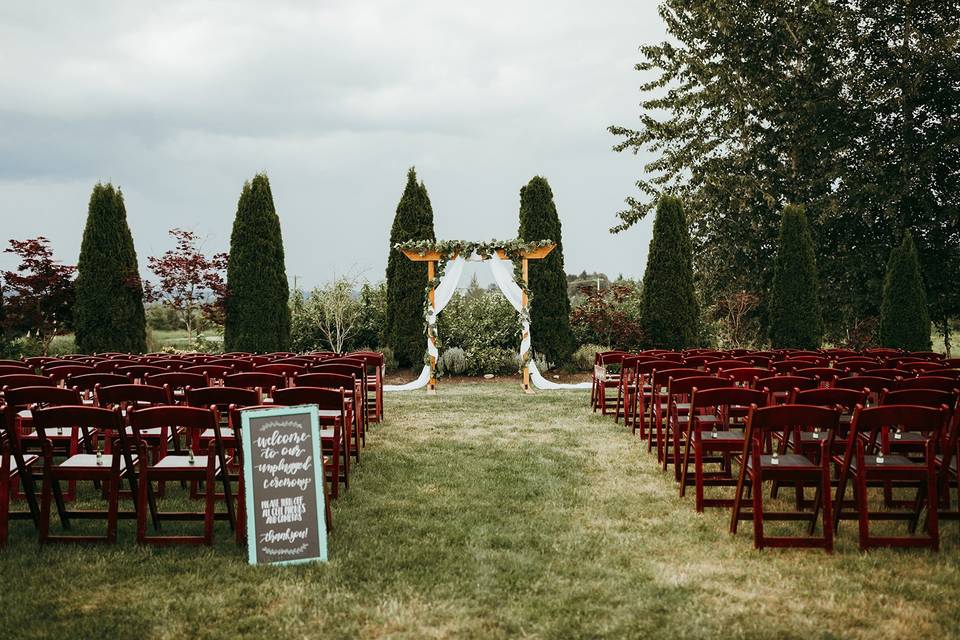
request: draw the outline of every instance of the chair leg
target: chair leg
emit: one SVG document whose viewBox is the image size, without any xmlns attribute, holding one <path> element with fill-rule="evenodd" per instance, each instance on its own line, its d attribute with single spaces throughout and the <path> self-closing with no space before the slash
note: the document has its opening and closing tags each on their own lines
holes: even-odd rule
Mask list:
<svg viewBox="0 0 960 640">
<path fill-rule="evenodd" d="M 764 534 L 763 511 L 761 483 L 762 479 L 759 470 L 753 469 L 751 475 L 751 485 L 753 488 L 753 514 L 754 540 L 754 547 L 757 549 L 763 549 L 764 545 Z"/>
<path fill-rule="evenodd" d="M 105 484 L 109 493 L 106 540 L 110 544 L 116 543 L 120 485 L 119 480 L 112 476 Z"/>
<path fill-rule="evenodd" d="M 51 482 L 49 470 L 45 468 L 41 492 L 41 504 L 39 528 L 39 541 L 42 545 L 47 542 L 49 535 L 50 516 L 51 504 Z"/>
<path fill-rule="evenodd" d="M 138 486 L 138 494 L 137 499 L 138 503 L 137 516 L 137 540 L 138 544 L 145 544 L 146 540 L 146 516 L 148 509 L 148 492 L 150 481 L 146 468 L 146 464 L 142 464 L 141 469 Z M 151 509 L 156 525 L 158 521 L 156 513 Z"/>
<path fill-rule="evenodd" d="M 869 522 L 869 510 L 866 481 L 862 470 L 858 469 L 855 479 L 855 488 L 858 513 L 859 531 L 859 550 L 864 551 L 870 547 Z"/>
<path fill-rule="evenodd" d="M 933 551 L 939 551 L 939 544 L 940 540 L 937 503 L 938 505 L 937 480 L 935 468 L 933 464 L 928 464 L 927 493 L 927 506 L 928 512 L 927 529 Z"/>
<path fill-rule="evenodd" d="M 215 458 L 208 456 L 208 462 L 206 478 L 206 483 L 204 525 L 204 533 L 203 540 L 206 545 L 212 545 L 213 541 L 216 489 L 215 462 Z M 220 469 L 226 478 L 227 474 L 227 469 Z"/>
</svg>

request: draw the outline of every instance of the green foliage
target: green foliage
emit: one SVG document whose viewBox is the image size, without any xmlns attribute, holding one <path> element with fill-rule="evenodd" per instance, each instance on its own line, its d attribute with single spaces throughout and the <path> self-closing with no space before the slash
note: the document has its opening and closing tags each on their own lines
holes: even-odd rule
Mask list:
<svg viewBox="0 0 960 640">
<path fill-rule="evenodd" d="M 782 220 L 769 303 L 769 337 L 773 348 L 818 349 L 822 340 L 822 320 L 819 296 L 819 281 L 816 267 L 813 242 L 804 210 L 801 206 L 789 205 L 783 209 Z"/>
<path fill-rule="evenodd" d="M 360 308 L 358 321 L 354 332 L 353 341 L 355 345 L 367 347 L 372 350 L 379 350 L 384 342 L 384 332 L 386 324 L 386 309 L 387 291 L 385 281 L 374 284 L 365 282 L 360 289 L 359 302 Z"/>
<path fill-rule="evenodd" d="M 569 323 L 570 309 L 564 265 L 561 226 L 550 186 L 545 178 L 536 176 L 520 190 L 520 205 L 518 239 L 529 242 L 548 240 L 556 243 L 556 248 L 543 259 L 529 262 L 530 315 L 532 346 L 549 359 L 562 364 L 569 362 L 574 346 L 574 342 Z"/>
<path fill-rule="evenodd" d="M 882 346 L 911 350 L 929 350 L 931 345 L 930 336 L 931 325 L 917 251 L 911 234 L 906 232 L 901 244 L 891 252 L 884 283 L 880 322 L 880 342 Z"/>
<path fill-rule="evenodd" d="M 291 323 L 291 349 L 296 352 L 307 352 L 317 350 L 331 350 L 339 352 L 346 352 L 363 349 L 376 350 L 380 348 L 380 340 L 385 312 L 385 283 L 374 284 L 364 283 L 360 290 L 360 295 L 356 297 L 356 283 L 352 278 L 340 277 L 320 287 L 315 288 L 306 295 L 299 289 L 294 291 L 290 301 Z"/>
<path fill-rule="evenodd" d="M 146 320 L 148 330 L 171 331 L 176 331 L 181 329 L 183 323 L 178 315 L 176 310 L 168 305 L 161 303 L 150 303 L 145 306 Z M 201 323 L 198 324 L 198 330 L 203 331 L 206 327 Z"/>
<path fill-rule="evenodd" d="M 595 353 L 608 351 L 611 347 L 588 343 L 580 346 L 574 353 L 572 359 L 572 364 L 577 371 L 593 371 L 595 357 Z"/>
<path fill-rule="evenodd" d="M 675 197 L 663 194 L 659 199 L 643 282 L 640 316 L 647 344 L 655 348 L 679 349 L 696 346 L 698 334 L 698 305 L 694 290 L 691 241 L 681 201 Z"/>
<path fill-rule="evenodd" d="M 397 207 L 391 231 L 389 253 L 386 272 L 386 298 L 385 343 L 391 347 L 400 367 L 419 366 L 423 360 L 426 338 L 424 330 L 424 291 L 427 284 L 427 263 L 411 261 L 397 248 L 398 244 L 414 240 L 435 240 L 432 209 L 425 185 L 417 182 L 416 171 L 412 168 L 408 171 L 406 186 Z"/>
<path fill-rule="evenodd" d="M 598 290 L 585 287 L 580 295 L 584 298 L 571 312 L 570 325 L 577 344 L 605 344 L 613 348 L 628 350 L 637 350 L 642 348 L 644 343 L 644 333 L 640 318 L 642 296 L 640 287 L 637 283 L 627 280 L 622 280 L 608 288 Z"/>
<path fill-rule="evenodd" d="M 445 375 L 462 375 L 466 370 L 467 365 L 466 356 L 464 350 L 458 347 L 452 347 L 445 350 L 438 361 L 438 373 Z"/>
<path fill-rule="evenodd" d="M 918 245 L 929 299 L 938 328 L 949 328 L 945 318 L 960 316 L 960 227 L 960 173 L 947 168 L 960 166 L 960 121 L 955 112 L 960 100 L 960 58 L 955 49 L 960 33 L 960 2 L 888 2 L 884 1 L 771 3 L 760 0 L 720 3 L 708 0 L 665 0 L 660 6 L 670 39 L 640 46 L 643 100 L 639 128 L 610 127 L 620 139 L 616 149 L 652 157 L 639 184 L 640 196 L 628 198 L 617 229 L 626 228 L 649 213 L 662 192 L 678 193 L 685 202 L 694 240 L 698 283 L 706 305 L 737 291 L 760 296 L 770 290 L 781 209 L 789 202 L 804 202 L 814 238 L 827 340 L 839 343 L 878 313 L 885 269 L 873 256 L 885 255 L 904 229 L 911 229 Z M 763 298 L 752 314 L 766 328 L 768 306 Z"/>
<path fill-rule="evenodd" d="M 88 215 L 77 266 L 76 295 L 74 318 L 77 351 L 91 353 L 113 351 L 139 353 L 146 351 L 146 325 L 143 297 L 143 288 L 139 275 L 136 252 L 128 223 L 122 192 L 111 184 L 96 183 L 89 201 Z"/>
<path fill-rule="evenodd" d="M 279 218 L 275 209 L 268 177 L 261 172 L 243 186 L 232 231 L 227 271 L 227 296 L 225 308 L 224 349 L 228 351 L 268 352 L 287 349 L 290 341 L 290 311 L 288 306 L 289 290 L 285 268 L 283 243 Z"/>
<path fill-rule="evenodd" d="M 480 376 L 488 374 L 499 375 L 508 375 L 515 374 L 520 370 L 519 354 L 517 349 L 510 349 L 487 346 L 482 346 L 466 351 L 465 356 L 466 360 L 465 375 Z"/>
<path fill-rule="evenodd" d="M 478 290 L 465 293 L 456 291 L 447 306 L 438 316 L 438 332 L 444 348 L 459 347 L 468 352 L 487 347 L 519 351 L 521 328 L 517 313 L 503 295 L 498 292 Z"/>
</svg>

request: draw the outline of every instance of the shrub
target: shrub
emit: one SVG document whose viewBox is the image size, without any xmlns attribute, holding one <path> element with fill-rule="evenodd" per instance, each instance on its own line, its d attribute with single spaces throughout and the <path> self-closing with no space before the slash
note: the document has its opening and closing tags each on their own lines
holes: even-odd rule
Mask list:
<svg viewBox="0 0 960 640">
<path fill-rule="evenodd" d="M 445 350 L 438 362 L 439 373 L 451 375 L 459 375 L 463 374 L 467 367 L 466 356 L 464 350 L 458 347 L 452 347 Z"/>
<path fill-rule="evenodd" d="M 290 334 L 289 290 L 285 268 L 283 243 L 279 218 L 274 205 L 268 177 L 261 172 L 243 186 L 232 231 L 227 271 L 227 297 L 225 307 L 224 348 L 229 351 L 265 352 L 283 350 L 289 346 Z"/>
<path fill-rule="evenodd" d="M 542 240 L 550 240 L 556 243 L 556 248 L 542 260 L 532 261 L 529 266 L 529 287 L 532 295 L 530 307 L 531 324 L 534 332 L 535 346 L 552 359 L 563 364 L 569 361 L 574 345 L 570 324 L 570 303 L 567 290 L 567 281 L 564 269 L 561 225 L 554 202 L 552 191 L 546 179 L 536 175 L 520 192 L 520 204 L 518 238 L 530 242 Z"/>
<path fill-rule="evenodd" d="M 105 185 L 99 183 L 94 186 L 89 203 L 88 214 L 77 265 L 76 298 L 73 311 L 77 349 L 85 353 L 112 351 L 142 353 L 146 347 L 143 285 L 139 276 L 136 251 L 128 223 L 122 192 L 109 183 Z"/>
<path fill-rule="evenodd" d="M 444 348 L 457 347 L 469 352 L 485 348 L 496 348 L 514 351 L 519 349 L 521 329 L 517 313 L 503 295 L 498 292 L 486 291 L 480 289 L 471 291 L 466 295 L 456 292 L 448 305 L 439 315 L 438 324 L 439 340 Z"/>
<path fill-rule="evenodd" d="M 695 346 L 697 341 L 699 312 L 693 285 L 692 244 L 686 219 L 681 201 L 676 197 L 664 195 L 659 198 L 643 283 L 641 306 L 641 324 L 646 335 L 646 345 L 657 348 L 677 349 Z"/>
<path fill-rule="evenodd" d="M 483 375 L 488 374 L 501 375 L 517 373 L 518 369 L 517 359 L 515 350 L 493 347 L 482 347 L 466 352 L 466 368 L 464 372 L 468 375 Z"/>
<path fill-rule="evenodd" d="M 392 371 L 398 369 L 398 365 L 393 349 L 387 346 L 383 346 L 378 350 L 384 355 L 384 367 L 385 371 Z"/>
<path fill-rule="evenodd" d="M 585 301 L 571 312 L 571 326 L 578 344 L 607 344 L 614 348 L 629 350 L 635 350 L 641 348 L 644 342 L 644 334 L 639 318 L 639 291 L 633 283 L 625 282 L 600 291 L 584 288 L 583 293 L 587 296 Z"/>
<path fill-rule="evenodd" d="M 777 255 L 774 264 L 774 271 L 769 303 L 769 336 L 772 348 L 818 349 L 822 343 L 823 323 L 819 300 L 819 282 L 815 260 L 813 241 L 803 207 L 790 205 L 783 210 Z"/>
<path fill-rule="evenodd" d="M 931 322 L 916 248 L 911 234 L 908 230 L 904 235 L 901 245 L 891 252 L 883 288 L 879 333 L 881 346 L 912 350 L 925 350 L 930 349 Z"/>
<path fill-rule="evenodd" d="M 415 171 L 412 167 L 408 172 L 406 186 L 397 208 L 391 231 L 389 253 L 386 274 L 386 300 L 385 342 L 392 347 L 401 367 L 418 366 L 422 363 L 426 340 L 424 329 L 424 313 L 425 289 L 427 285 L 427 265 L 423 262 L 413 262 L 394 246 L 399 243 L 412 240 L 435 240 L 432 209 L 427 191 L 422 181 L 418 184 Z"/>
<path fill-rule="evenodd" d="M 610 350 L 610 348 L 596 344 L 588 343 L 580 346 L 573 354 L 573 365 L 579 371 L 592 371 L 596 353 Z"/>
</svg>

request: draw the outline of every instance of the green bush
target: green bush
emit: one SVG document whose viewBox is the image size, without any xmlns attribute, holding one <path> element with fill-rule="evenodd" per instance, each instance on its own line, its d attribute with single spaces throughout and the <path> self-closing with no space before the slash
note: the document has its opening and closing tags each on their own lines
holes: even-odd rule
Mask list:
<svg viewBox="0 0 960 640">
<path fill-rule="evenodd" d="M 450 375 L 462 375 L 467 368 L 466 356 L 464 350 L 458 347 L 452 347 L 445 350 L 438 361 L 438 370 L 441 374 Z"/>
<path fill-rule="evenodd" d="M 904 235 L 901 245 L 892 251 L 888 264 L 883 290 L 879 333 L 881 346 L 912 350 L 930 350 L 931 324 L 924 285 L 921 273 L 916 247 L 911 233 L 907 231 Z"/>
<path fill-rule="evenodd" d="M 448 305 L 439 315 L 438 324 L 439 340 L 444 348 L 458 347 L 468 352 L 486 348 L 497 348 L 511 350 L 518 350 L 520 342 L 521 330 L 518 314 L 501 293 L 476 289 L 464 294 L 460 292 L 455 293 Z"/>
<path fill-rule="evenodd" d="M 516 350 L 485 346 L 466 351 L 466 367 L 464 373 L 468 375 L 480 376 L 485 374 L 504 375 L 517 373 L 519 368 Z"/>
<path fill-rule="evenodd" d="M 783 209 L 778 247 L 769 302 L 769 337 L 772 348 L 818 349 L 822 343 L 823 325 L 819 299 L 819 283 L 813 241 L 803 206 L 788 205 Z"/>
<path fill-rule="evenodd" d="M 592 371 L 594 365 L 595 353 L 609 350 L 609 347 L 589 343 L 581 346 L 573 353 L 573 365 L 579 371 Z"/>
</svg>

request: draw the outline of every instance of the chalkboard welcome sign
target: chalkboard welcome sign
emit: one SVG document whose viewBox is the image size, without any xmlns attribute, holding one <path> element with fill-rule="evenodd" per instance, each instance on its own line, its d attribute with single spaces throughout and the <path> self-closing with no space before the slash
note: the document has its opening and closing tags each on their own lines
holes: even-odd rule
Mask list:
<svg viewBox="0 0 960 640">
<path fill-rule="evenodd" d="M 327 560 L 327 542 L 324 515 L 326 510 L 318 412 L 315 406 L 300 406 L 242 412 L 242 441 L 244 462 L 248 557 L 251 564 L 290 564 Z"/>
</svg>

